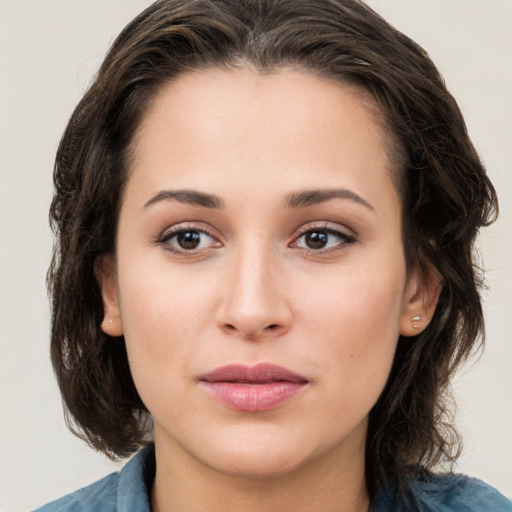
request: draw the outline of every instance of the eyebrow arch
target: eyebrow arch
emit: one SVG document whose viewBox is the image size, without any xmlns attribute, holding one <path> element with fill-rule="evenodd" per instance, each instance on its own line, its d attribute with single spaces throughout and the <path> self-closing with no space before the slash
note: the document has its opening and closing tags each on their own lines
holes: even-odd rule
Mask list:
<svg viewBox="0 0 512 512">
<path fill-rule="evenodd" d="M 336 198 L 341 199 L 347 199 L 362 205 L 371 210 L 375 211 L 374 207 L 364 199 L 353 191 L 346 189 L 320 189 L 316 190 L 308 190 L 289 194 L 286 199 L 285 203 L 288 208 L 301 208 L 319 204 Z"/>
<path fill-rule="evenodd" d="M 193 190 L 185 189 L 181 190 L 163 190 L 157 193 L 157 194 L 144 204 L 144 209 L 158 202 L 170 200 L 176 200 L 182 203 L 214 209 L 220 209 L 224 208 L 224 201 L 218 196 Z"/>
</svg>

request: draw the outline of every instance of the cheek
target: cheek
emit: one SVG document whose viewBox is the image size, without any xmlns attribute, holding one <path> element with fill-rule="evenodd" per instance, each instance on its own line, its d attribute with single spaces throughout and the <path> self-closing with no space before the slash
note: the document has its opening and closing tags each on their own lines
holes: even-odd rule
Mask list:
<svg viewBox="0 0 512 512">
<path fill-rule="evenodd" d="M 319 329 L 328 332 L 330 340 L 340 338 L 349 346 L 357 347 L 368 344 L 375 344 L 390 338 L 398 337 L 400 316 L 402 310 L 405 279 L 405 271 L 401 265 L 383 267 L 373 264 L 348 266 L 321 279 L 316 276 L 309 283 L 305 283 L 304 289 L 296 295 L 302 298 L 301 309 L 308 312 L 308 320 L 315 330 Z"/>
<path fill-rule="evenodd" d="M 212 318 L 212 306 L 213 298 L 206 283 L 192 281 L 183 273 L 170 273 L 168 268 L 150 265 L 138 271 L 135 264 L 128 264 L 119 285 L 121 298 L 121 312 L 125 339 L 132 372 L 137 387 L 144 382 L 149 386 L 151 382 L 168 383 L 178 374 L 176 370 L 185 367 L 197 351 L 207 322 Z"/>
<path fill-rule="evenodd" d="M 402 307 L 405 274 L 401 266 L 389 267 L 389 272 L 373 270 L 369 267 L 360 272 L 353 267 L 338 279 L 326 283 L 321 302 L 312 299 L 306 306 L 309 312 L 308 323 L 311 335 L 317 342 L 307 349 L 316 351 L 316 355 L 313 359 L 323 364 L 322 373 L 335 385 L 331 389 L 333 399 L 342 399 L 345 405 L 350 403 L 351 407 L 363 410 L 371 408 L 380 394 L 388 378 L 399 336 L 399 323 Z M 343 404 L 339 410 L 344 410 Z"/>
</svg>

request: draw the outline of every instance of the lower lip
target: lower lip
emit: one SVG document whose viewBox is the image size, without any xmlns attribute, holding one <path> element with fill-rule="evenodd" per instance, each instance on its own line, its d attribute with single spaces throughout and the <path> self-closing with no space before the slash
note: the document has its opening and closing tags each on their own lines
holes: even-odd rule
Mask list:
<svg viewBox="0 0 512 512">
<path fill-rule="evenodd" d="M 249 412 L 256 412 L 274 409 L 288 401 L 304 389 L 307 383 L 303 382 L 280 381 L 265 383 L 216 382 L 211 382 L 203 381 L 202 384 L 207 391 L 219 402 L 233 409 Z"/>
</svg>

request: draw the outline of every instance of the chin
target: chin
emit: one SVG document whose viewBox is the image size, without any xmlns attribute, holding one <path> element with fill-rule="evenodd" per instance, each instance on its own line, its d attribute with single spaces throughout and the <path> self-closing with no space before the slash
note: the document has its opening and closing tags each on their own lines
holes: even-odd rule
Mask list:
<svg viewBox="0 0 512 512">
<path fill-rule="evenodd" d="M 216 437 L 210 438 L 208 443 L 203 443 L 198 459 L 211 469 L 219 473 L 236 477 L 259 479 L 269 479 L 283 477 L 299 470 L 329 451 L 328 447 L 323 447 L 321 442 L 314 444 L 314 436 L 295 436 L 287 429 L 277 432 L 273 429 L 253 432 L 249 435 L 237 435 L 233 432 Z"/>
<path fill-rule="evenodd" d="M 210 468 L 219 473 L 234 477 L 250 479 L 273 479 L 286 476 L 298 470 L 308 462 L 302 457 L 297 457 L 297 450 L 293 453 L 286 453 L 281 450 L 260 449 L 256 450 L 247 450 L 228 453 L 224 452 L 220 461 L 217 457 L 211 461 Z"/>
</svg>

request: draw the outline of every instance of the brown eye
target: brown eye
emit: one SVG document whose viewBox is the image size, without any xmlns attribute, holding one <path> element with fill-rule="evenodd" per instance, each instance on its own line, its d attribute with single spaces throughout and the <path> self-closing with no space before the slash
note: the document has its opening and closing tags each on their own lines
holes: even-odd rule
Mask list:
<svg viewBox="0 0 512 512">
<path fill-rule="evenodd" d="M 201 234 L 197 231 L 187 231 L 185 232 L 181 232 L 176 235 L 176 242 L 182 249 L 189 250 L 193 250 L 198 248 L 201 242 Z"/>
<path fill-rule="evenodd" d="M 316 251 L 320 253 L 331 250 L 341 249 L 356 242 L 355 236 L 336 229 L 326 228 L 322 229 L 311 229 L 302 233 L 302 234 L 292 246 L 312 251 Z"/>
<path fill-rule="evenodd" d="M 307 247 L 311 249 L 322 249 L 327 245 L 329 236 L 328 233 L 321 231 L 311 231 L 306 233 L 304 242 Z"/>
<path fill-rule="evenodd" d="M 175 253 L 192 253 L 216 247 L 220 245 L 216 240 L 205 231 L 197 229 L 177 229 L 177 230 L 169 232 L 160 237 L 158 241 L 159 243 L 164 245 L 165 248 Z"/>
</svg>

